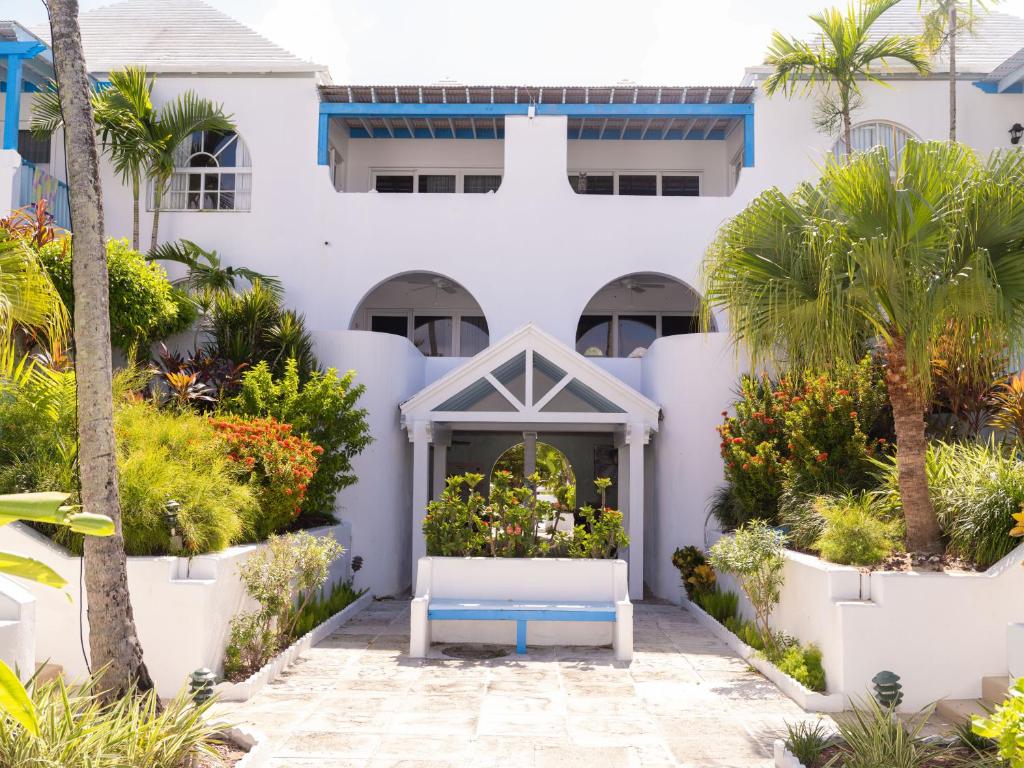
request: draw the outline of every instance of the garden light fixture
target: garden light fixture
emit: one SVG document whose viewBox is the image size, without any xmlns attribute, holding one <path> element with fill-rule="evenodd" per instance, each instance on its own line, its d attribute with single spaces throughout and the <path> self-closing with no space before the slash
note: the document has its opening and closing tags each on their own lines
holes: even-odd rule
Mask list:
<svg viewBox="0 0 1024 768">
<path fill-rule="evenodd" d="M 167 524 L 170 531 L 170 548 L 174 551 L 180 551 L 183 547 L 183 537 L 178 531 L 178 520 L 180 507 L 180 503 L 173 499 L 167 501 L 164 505 L 164 513 Z"/>
<path fill-rule="evenodd" d="M 1019 123 L 1014 123 L 1009 130 L 1011 144 L 1017 145 L 1024 134 L 1024 127 Z"/>
<path fill-rule="evenodd" d="M 190 675 L 190 691 L 196 704 L 201 704 L 210 699 L 213 695 L 216 682 L 216 675 L 209 669 L 204 667 L 196 670 Z"/>
<path fill-rule="evenodd" d="M 894 709 L 903 701 L 902 687 L 899 681 L 901 677 L 890 671 L 881 671 L 872 678 L 872 681 L 875 693 L 875 697 L 879 704 L 887 708 Z"/>
</svg>

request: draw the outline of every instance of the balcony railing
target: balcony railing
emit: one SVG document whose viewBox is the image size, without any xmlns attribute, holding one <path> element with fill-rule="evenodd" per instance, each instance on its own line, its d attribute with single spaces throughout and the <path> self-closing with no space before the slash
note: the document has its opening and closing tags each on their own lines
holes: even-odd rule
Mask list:
<svg viewBox="0 0 1024 768">
<path fill-rule="evenodd" d="M 68 190 L 67 185 L 32 163 L 23 159 L 15 183 L 15 207 L 33 206 L 42 199 L 46 200 L 47 212 L 51 214 L 55 225 L 65 229 L 70 229 L 71 222 Z"/>
</svg>

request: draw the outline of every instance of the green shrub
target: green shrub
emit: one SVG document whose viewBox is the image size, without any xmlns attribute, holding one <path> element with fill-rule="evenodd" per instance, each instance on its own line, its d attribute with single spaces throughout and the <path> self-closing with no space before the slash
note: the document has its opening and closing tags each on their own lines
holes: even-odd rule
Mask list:
<svg viewBox="0 0 1024 768">
<path fill-rule="evenodd" d="M 789 489 L 783 493 L 779 503 L 779 517 L 780 527 L 784 530 L 787 544 L 791 548 L 803 551 L 810 551 L 814 549 L 826 526 L 826 522 L 820 511 L 820 496 L 803 494 Z"/>
<path fill-rule="evenodd" d="M 941 748 L 922 741 L 919 737 L 932 712 L 933 707 L 926 708 L 923 712 L 911 718 L 894 717 L 892 710 L 882 706 L 873 697 L 866 697 L 862 702 L 855 704 L 849 712 L 834 717 L 840 740 L 835 764 L 850 768 L 921 768 L 931 758 L 936 756 Z"/>
<path fill-rule="evenodd" d="M 127 766 L 144 766 L 148 768 L 180 768 L 187 765 L 219 765 L 219 754 L 215 747 L 227 726 L 210 717 L 214 699 L 198 705 L 186 694 L 159 703 L 155 690 L 141 693 L 132 689 L 110 706 L 104 706 L 91 691 L 100 683 L 95 674 L 80 687 L 69 687 L 60 677 L 49 683 L 31 685 L 31 697 L 39 713 L 40 736 L 31 735 L 8 715 L 0 716 L 0 765 L 27 768 L 50 766 L 64 768 L 123 768 Z"/>
<path fill-rule="evenodd" d="M 731 574 L 736 578 L 754 609 L 755 621 L 768 649 L 773 649 L 774 639 L 768 620 L 771 612 L 779 600 L 781 588 L 784 581 L 783 570 L 784 564 L 782 536 L 763 521 L 754 520 L 737 530 L 734 535 L 722 538 L 711 548 L 709 560 L 716 571 Z"/>
<path fill-rule="evenodd" d="M 800 763 L 807 768 L 811 768 L 817 765 L 818 761 L 827 745 L 830 737 L 829 731 L 820 719 L 813 722 L 802 720 L 794 724 L 786 723 L 787 737 L 784 742 L 788 751 L 795 756 Z"/>
<path fill-rule="evenodd" d="M 145 401 L 120 407 L 114 417 L 118 446 L 118 463 L 125 546 L 129 555 L 165 554 L 171 551 L 170 532 L 165 515 L 165 504 L 169 499 L 179 502 L 177 529 L 183 538 L 184 553 L 189 555 L 220 550 L 242 539 L 258 514 L 256 495 L 237 465 L 231 462 L 224 444 L 206 418 L 192 413 L 160 410 Z"/>
<path fill-rule="evenodd" d="M 1018 678 L 1015 683 L 1006 701 L 996 707 L 995 711 L 987 718 L 974 718 L 972 724 L 974 733 L 982 737 L 994 740 L 996 742 L 1001 760 L 1006 762 L 1013 768 L 1024 768 L 1024 678 Z"/>
<path fill-rule="evenodd" d="M 949 551 L 982 567 L 990 566 L 1014 549 L 1020 542 L 1009 534 L 1014 524 L 1013 514 L 1021 510 L 1024 500 L 1024 465 L 1013 453 L 994 443 L 957 443 L 934 441 L 929 445 L 926 457 L 926 470 L 933 503 L 942 531 L 947 538 Z M 893 506 L 899 507 L 899 494 L 895 461 L 891 459 L 881 464 L 883 488 Z"/>
<path fill-rule="evenodd" d="M 300 638 L 359 599 L 368 590 L 355 590 L 350 580 L 335 583 L 326 595 L 322 587 L 317 591 L 312 599 L 305 603 L 300 595 L 300 601 L 303 605 L 298 614 L 292 635 L 295 639 Z"/>
<path fill-rule="evenodd" d="M 240 393 L 225 404 L 229 412 L 249 417 L 270 417 L 291 425 L 297 433 L 322 448 L 316 472 L 308 484 L 302 508 L 303 520 L 332 522 L 336 497 L 340 490 L 355 483 L 358 479 L 353 471 L 351 460 L 371 443 L 366 410 L 356 406 L 365 389 L 364 385 L 353 385 L 355 371 L 350 371 L 340 376 L 333 367 L 325 373 L 313 372 L 305 382 L 301 381 L 297 362 L 290 358 L 285 364 L 283 376 L 275 378 L 266 362 L 261 362 L 243 375 Z"/>
<path fill-rule="evenodd" d="M 804 647 L 794 643 L 783 650 L 780 655 L 770 659 L 783 673 L 791 677 L 808 689 L 818 692 L 824 692 L 826 688 L 825 673 L 822 664 L 822 653 L 815 645 Z"/>
<path fill-rule="evenodd" d="M 194 308 L 185 296 L 169 282 L 166 272 L 160 265 L 147 261 L 143 254 L 130 248 L 127 241 L 110 239 L 106 245 L 109 282 L 111 336 L 113 345 L 127 352 L 136 347 L 142 353 L 153 342 L 184 330 L 197 318 Z M 71 262 L 72 258 L 71 239 L 67 238 L 50 242 L 39 249 L 39 254 L 69 312 L 74 312 Z"/>
<path fill-rule="evenodd" d="M 679 570 L 682 583 L 688 598 L 692 599 L 695 585 L 690 580 L 696 568 L 707 564 L 707 559 L 704 553 L 698 548 L 692 545 L 681 548 L 677 548 L 672 555 L 672 564 Z"/>
<path fill-rule="evenodd" d="M 901 520 L 885 519 L 884 502 L 874 495 L 865 493 L 857 495 L 849 493 L 842 496 L 830 497 L 819 497 L 814 503 L 814 508 L 824 522 L 823 531 L 814 545 L 824 559 L 834 563 L 862 566 L 868 566 L 880 563 L 900 548 L 904 533 Z"/>
<path fill-rule="evenodd" d="M 696 595 L 696 602 L 702 609 L 724 626 L 729 620 L 738 616 L 738 595 L 731 591 L 717 590 Z"/>
</svg>

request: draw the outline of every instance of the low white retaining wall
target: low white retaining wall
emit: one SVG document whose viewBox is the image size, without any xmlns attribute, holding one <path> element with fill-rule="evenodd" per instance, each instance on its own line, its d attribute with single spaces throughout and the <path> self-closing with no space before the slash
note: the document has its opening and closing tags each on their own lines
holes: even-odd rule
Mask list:
<svg viewBox="0 0 1024 768">
<path fill-rule="evenodd" d="M 165 557 L 128 557 L 128 581 L 132 605 L 147 667 L 160 696 L 174 696 L 184 687 L 191 672 L 203 666 L 220 673 L 231 617 L 244 608 L 255 607 L 238 578 L 238 566 L 263 545 L 245 545 L 191 558 Z M 81 614 L 83 643 L 88 650 L 88 621 L 80 601 L 85 592 L 80 586 L 81 560 L 25 525 L 16 523 L 0 527 L 0 547 L 43 561 L 69 582 L 64 591 L 16 579 L 36 598 L 35 660 L 58 663 L 72 679 L 87 673 L 79 631 Z M 315 536 L 333 536 L 347 551 L 332 565 L 329 585 L 349 577 L 350 567 L 351 532 L 347 522 L 310 531 Z"/>
<path fill-rule="evenodd" d="M 36 610 L 35 599 L 31 593 L 11 579 L 0 576 L 0 659 L 16 672 L 24 682 L 35 672 L 35 620 Z"/>
<path fill-rule="evenodd" d="M 632 606 L 628 599 L 627 564 L 622 560 L 550 558 L 423 557 L 419 559 L 416 596 L 412 603 L 411 616 L 413 645 L 421 637 L 429 648 L 430 642 L 445 643 L 465 642 L 516 646 L 516 625 L 515 621 L 463 620 L 428 621 L 425 615 L 430 598 L 488 600 L 519 600 L 549 603 L 560 601 L 580 601 L 609 602 L 628 607 L 628 627 L 622 626 L 621 631 L 628 629 L 628 638 L 620 638 L 621 652 L 632 653 Z M 612 644 L 615 625 L 609 622 L 529 621 L 527 629 L 527 645 L 603 646 Z M 625 614 L 616 624 L 626 625 Z"/>
<path fill-rule="evenodd" d="M 982 677 L 1008 674 L 1008 624 L 1024 622 L 1024 544 L 983 573 L 959 572 L 863 572 L 856 568 L 831 564 L 809 555 L 786 551 L 785 583 L 771 623 L 777 629 L 821 648 L 829 692 L 856 698 L 868 695 L 872 676 L 885 669 L 900 675 L 904 693 L 903 711 L 915 711 L 941 698 L 966 699 L 980 698 Z M 741 610 L 748 619 L 753 611 L 731 577 L 720 575 L 721 587 L 740 593 Z"/>
</svg>

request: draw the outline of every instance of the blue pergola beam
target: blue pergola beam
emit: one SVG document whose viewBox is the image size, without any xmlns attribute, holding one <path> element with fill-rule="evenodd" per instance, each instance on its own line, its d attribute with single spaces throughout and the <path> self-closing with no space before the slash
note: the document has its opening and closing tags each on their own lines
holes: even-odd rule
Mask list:
<svg viewBox="0 0 1024 768">
<path fill-rule="evenodd" d="M 2 148 L 6 150 L 17 150 L 20 119 L 20 106 L 23 77 L 23 59 L 29 59 L 34 57 L 45 49 L 45 45 L 36 41 L 10 41 L 0 43 L 0 56 L 6 56 L 7 73 L 5 83 L 6 91 Z"/>
</svg>

